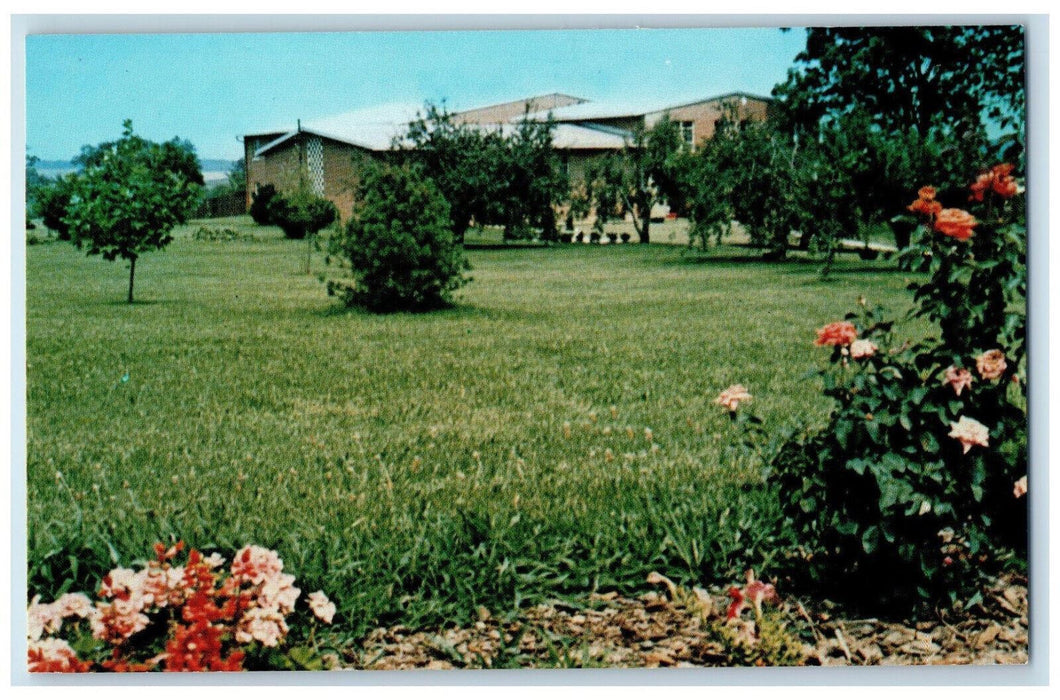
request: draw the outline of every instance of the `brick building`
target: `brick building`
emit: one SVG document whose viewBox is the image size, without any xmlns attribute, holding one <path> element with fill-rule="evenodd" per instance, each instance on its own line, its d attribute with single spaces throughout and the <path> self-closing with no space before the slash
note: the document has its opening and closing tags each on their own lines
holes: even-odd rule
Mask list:
<svg viewBox="0 0 1060 700">
<path fill-rule="evenodd" d="M 675 105 L 603 104 L 559 93 L 554 93 L 453 113 L 454 121 L 507 130 L 524 117 L 544 120 L 550 115 L 556 123 L 552 142 L 573 182 L 582 177 L 589 162 L 603 154 L 623 150 L 637 128 L 650 127 L 666 116 L 679 123 L 686 140 L 691 147 L 712 136 L 727 107 L 733 109 L 741 121 L 762 121 L 769 117 L 771 99 L 737 92 Z M 295 128 L 256 131 L 243 137 L 247 170 L 247 205 L 257 187 L 270 183 L 281 191 L 295 188 L 303 177 L 317 194 L 333 201 L 344 219 L 351 214 L 359 164 L 364 158 L 384 158 L 407 129 L 408 123 L 416 117 L 415 110 L 393 110 L 385 114 L 362 112 L 296 123 Z"/>
</svg>

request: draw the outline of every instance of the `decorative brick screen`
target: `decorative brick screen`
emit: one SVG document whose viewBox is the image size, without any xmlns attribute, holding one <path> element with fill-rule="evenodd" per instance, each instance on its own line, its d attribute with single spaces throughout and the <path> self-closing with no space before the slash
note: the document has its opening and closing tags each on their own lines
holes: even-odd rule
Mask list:
<svg viewBox="0 0 1060 700">
<path fill-rule="evenodd" d="M 318 137 L 314 137 L 307 140 L 307 163 L 309 179 L 314 193 L 318 196 L 324 196 L 324 152 L 322 140 Z"/>
</svg>

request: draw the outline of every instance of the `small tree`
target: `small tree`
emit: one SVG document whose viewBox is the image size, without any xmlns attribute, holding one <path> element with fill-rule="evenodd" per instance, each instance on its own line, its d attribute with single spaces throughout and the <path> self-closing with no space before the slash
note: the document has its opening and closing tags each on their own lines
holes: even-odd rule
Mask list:
<svg viewBox="0 0 1060 700">
<path fill-rule="evenodd" d="M 79 248 L 86 247 L 89 255 L 102 255 L 105 260 L 126 259 L 130 264 L 128 302 L 132 304 L 136 260 L 144 252 L 165 247 L 172 239 L 170 233 L 174 226 L 184 222 L 199 196 L 201 173 L 195 178 L 199 163 L 190 145 L 176 140 L 163 144 L 152 143 L 134 134 L 131 121 L 125 119 L 122 138 L 117 141 L 83 149 L 84 170 L 72 180 L 72 191 L 64 221 L 69 227 L 72 240 Z"/>
<path fill-rule="evenodd" d="M 506 138 L 496 167 L 497 177 L 495 182 L 498 192 L 494 196 L 498 199 L 500 221 L 505 226 L 505 238 L 517 238 L 538 228 L 544 240 L 555 240 L 556 234 L 555 206 L 569 194 L 569 181 L 552 146 L 553 120 L 533 121 L 527 115 L 518 125 L 514 133 Z"/>
<path fill-rule="evenodd" d="M 495 220 L 501 215 L 500 203 L 504 198 L 505 139 L 499 131 L 482 129 L 476 125 L 456 122 L 446 108 L 427 103 L 424 113 L 409 125 L 408 133 L 394 145 L 398 149 L 408 149 L 409 159 L 421 167 L 423 173 L 433 181 L 448 203 L 452 231 L 458 241 L 462 242 L 472 220 Z"/>
<path fill-rule="evenodd" d="M 804 229 L 807 194 L 812 169 L 807 162 L 807 148 L 798 146 L 792 138 L 778 131 L 768 123 L 740 123 L 734 108 L 729 108 L 713 138 L 704 142 L 700 150 L 688 159 L 692 164 L 682 171 L 687 181 L 687 206 L 693 226 L 693 234 L 705 246 L 709 237 L 717 239 L 735 219 L 746 228 L 752 243 L 765 248 L 767 257 L 781 258 L 786 254 L 790 232 Z M 803 232 L 805 241 L 823 229 L 812 221 L 812 229 Z"/>
<path fill-rule="evenodd" d="M 422 310 L 440 307 L 449 303 L 453 292 L 469 280 L 463 273 L 471 268 L 451 230 L 449 206 L 431 180 L 416 166 L 405 165 L 369 164 L 359 184 L 353 216 L 343 231 L 329 239 L 329 254 L 350 267 L 354 282 L 328 280 L 328 294 L 341 297 L 347 306 L 362 305 L 373 311 Z"/>
<path fill-rule="evenodd" d="M 272 197 L 269 202 L 268 208 L 270 221 L 280 227 L 287 238 L 297 240 L 305 239 L 307 243 L 305 273 L 310 274 L 311 254 L 314 236 L 321 230 L 334 222 L 338 217 L 337 210 L 332 202 L 316 195 L 304 184 L 293 192 Z"/>
<path fill-rule="evenodd" d="M 613 216 L 616 208 L 618 216 L 631 215 L 640 243 L 645 244 L 650 240 L 651 210 L 655 205 L 671 201 L 678 203 L 684 200 L 680 190 L 679 168 L 682 161 L 679 156 L 685 146 L 678 124 L 665 117 L 650 128 L 638 128 L 624 150 L 620 158 L 605 159 L 596 165 L 588 175 L 586 185 L 592 199 L 598 218 L 603 215 L 605 221 Z"/>
<path fill-rule="evenodd" d="M 594 213 L 593 231 L 602 235 L 606 224 L 610 221 L 624 216 L 625 208 L 623 196 L 626 180 L 626 162 L 622 155 L 609 153 L 594 160 L 587 165 L 581 187 L 575 195 L 572 210 L 580 216 L 586 216 L 590 211 Z"/>
</svg>

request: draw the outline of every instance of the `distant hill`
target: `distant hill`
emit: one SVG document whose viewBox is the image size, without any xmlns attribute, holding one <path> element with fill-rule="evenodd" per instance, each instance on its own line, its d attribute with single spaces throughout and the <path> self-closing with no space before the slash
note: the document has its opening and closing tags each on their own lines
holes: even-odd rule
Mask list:
<svg viewBox="0 0 1060 700">
<path fill-rule="evenodd" d="M 228 172 L 236 165 L 237 161 L 218 159 L 200 159 L 204 180 L 209 184 L 225 180 Z M 51 160 L 41 160 L 36 165 L 37 171 L 42 175 L 49 178 L 54 178 L 79 169 L 71 161 Z"/>
</svg>

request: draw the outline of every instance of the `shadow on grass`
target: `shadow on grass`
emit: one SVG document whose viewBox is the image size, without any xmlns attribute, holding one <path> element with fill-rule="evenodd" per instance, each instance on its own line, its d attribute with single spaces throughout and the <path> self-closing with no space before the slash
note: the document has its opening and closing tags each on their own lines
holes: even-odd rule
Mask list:
<svg viewBox="0 0 1060 700">
<path fill-rule="evenodd" d="M 314 313 L 324 318 L 346 317 L 350 316 L 367 319 L 421 319 L 425 321 L 446 321 L 479 320 L 502 322 L 531 322 L 544 318 L 547 314 L 492 307 L 479 306 L 465 303 L 455 302 L 443 306 L 414 310 L 373 311 L 363 306 L 346 306 L 337 301 Z"/>
<path fill-rule="evenodd" d="M 186 305 L 185 300 L 147 299 L 143 300 L 139 299 L 134 299 L 133 303 L 125 299 L 105 299 L 100 301 L 100 305 L 121 308 L 128 308 L 145 306 L 170 305 Z"/>
<path fill-rule="evenodd" d="M 519 251 L 534 250 L 545 250 L 558 248 L 558 245 L 550 245 L 542 243 L 533 243 L 523 242 L 507 244 L 501 243 L 493 243 L 465 242 L 462 247 L 466 250 L 488 250 L 492 251 L 503 250 Z"/>
<path fill-rule="evenodd" d="M 765 259 L 760 255 L 750 255 L 728 254 L 716 255 L 697 253 L 683 255 L 678 258 L 662 262 L 666 265 L 728 266 L 735 265 L 751 265 L 770 268 L 784 274 L 804 274 L 811 268 L 821 269 L 825 264 L 823 260 L 805 256 L 791 257 L 780 260 Z M 904 273 L 895 262 L 882 261 L 874 263 L 870 262 L 858 263 L 853 261 L 837 260 L 831 267 L 828 276 L 851 274 L 883 274 Z"/>
</svg>

